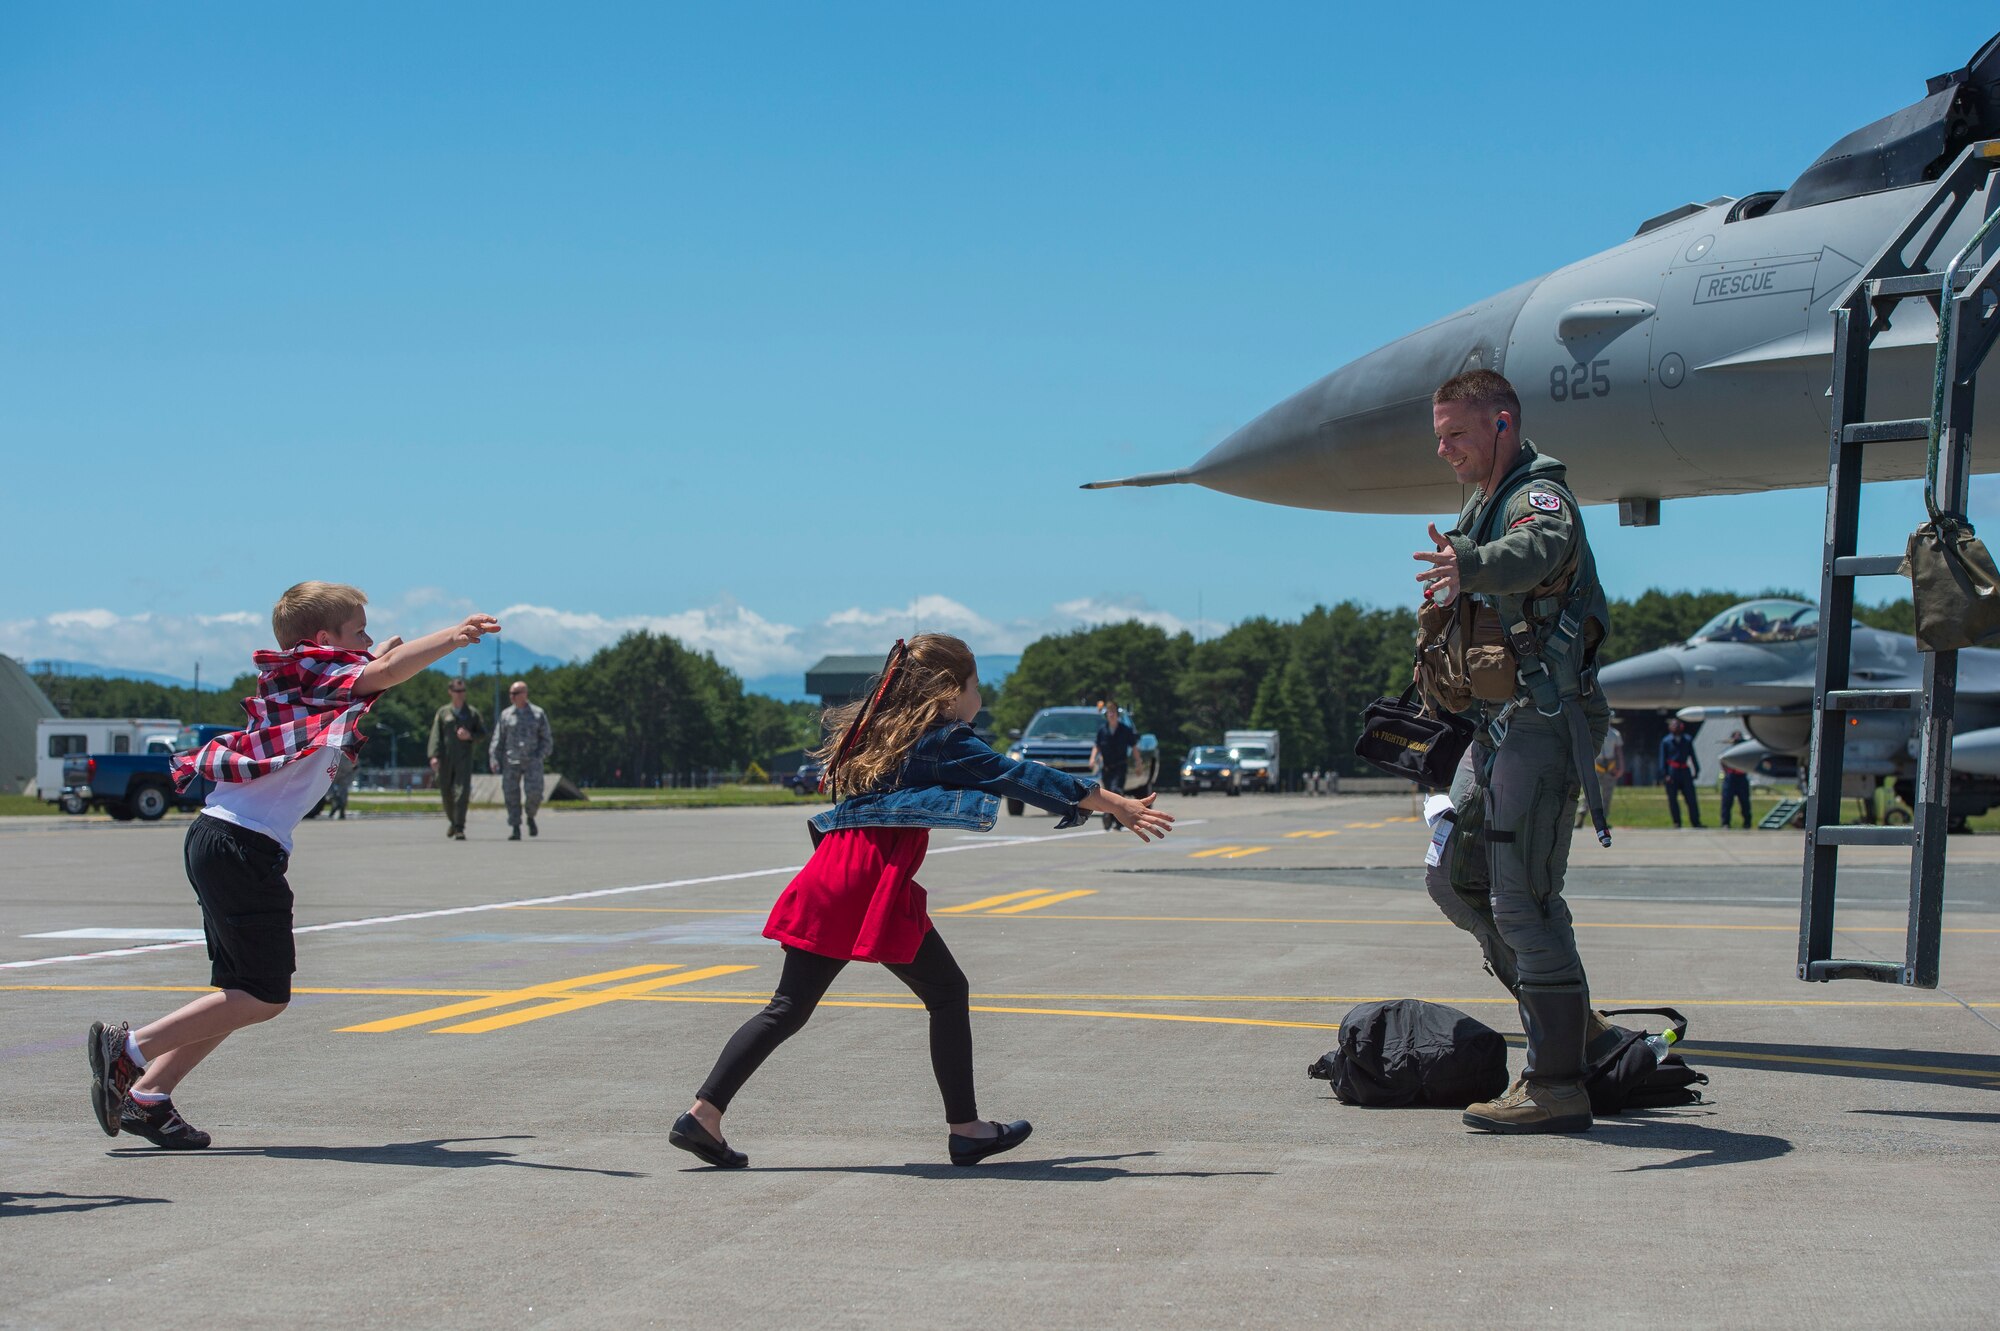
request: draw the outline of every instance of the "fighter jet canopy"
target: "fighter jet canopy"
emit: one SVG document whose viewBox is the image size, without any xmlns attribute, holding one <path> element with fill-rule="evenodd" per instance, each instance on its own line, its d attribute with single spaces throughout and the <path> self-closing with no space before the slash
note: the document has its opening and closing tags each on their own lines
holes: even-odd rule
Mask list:
<svg viewBox="0 0 2000 1331">
<path fill-rule="evenodd" d="M 1690 642 L 1780 643 L 1817 639 L 1819 612 L 1815 606 L 1786 598 L 1765 598 L 1742 603 L 1725 610 L 1706 623 L 1691 637 Z"/>
<path fill-rule="evenodd" d="M 1924 99 L 1848 134 L 1823 153 L 1768 210 L 1775 214 L 1842 199 L 1934 180 L 1968 143 L 2000 133 L 2000 34 L 1981 47 L 1964 68 L 1930 79 Z"/>
</svg>

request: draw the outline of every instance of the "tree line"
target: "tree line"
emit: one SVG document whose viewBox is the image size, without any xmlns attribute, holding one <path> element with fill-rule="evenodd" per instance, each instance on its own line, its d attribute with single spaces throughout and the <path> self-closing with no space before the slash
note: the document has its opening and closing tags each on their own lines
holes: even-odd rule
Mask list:
<svg viewBox="0 0 2000 1331">
<path fill-rule="evenodd" d="M 1001 742 L 1042 707 L 1117 698 L 1131 709 L 1141 728 L 1158 736 L 1165 761 L 1175 765 L 1190 745 L 1217 742 L 1228 728 L 1279 729 L 1286 770 L 1364 771 L 1351 754 L 1363 708 L 1378 696 L 1399 693 L 1409 681 L 1415 626 L 1413 611 L 1343 603 L 1316 607 L 1292 622 L 1253 617 L 1210 639 L 1128 621 L 1046 636 L 1026 646 L 1013 675 L 981 684 Z M 580 662 L 525 672 L 533 701 L 548 711 L 558 742 L 552 766 L 579 781 L 599 785 L 649 785 L 673 775 L 713 769 L 740 771 L 819 741 L 819 707 L 746 692 L 735 672 L 668 636 L 636 631 Z M 37 681 L 66 716 L 176 716 L 188 722 L 241 723 L 240 700 L 255 688 L 248 672 L 223 688 L 195 691 L 136 680 L 37 675 Z M 1735 592 L 1653 592 L 1611 602 L 1611 632 L 1599 655 L 1605 663 L 1684 640 L 1717 613 L 1751 597 Z M 431 718 L 446 701 L 447 676 L 430 670 L 385 694 L 369 715 L 362 764 L 420 766 Z M 1872 627 L 1912 633 L 1909 601 L 1857 609 L 1857 618 Z M 469 697 L 490 726 L 496 679 L 471 676 Z"/>
</svg>

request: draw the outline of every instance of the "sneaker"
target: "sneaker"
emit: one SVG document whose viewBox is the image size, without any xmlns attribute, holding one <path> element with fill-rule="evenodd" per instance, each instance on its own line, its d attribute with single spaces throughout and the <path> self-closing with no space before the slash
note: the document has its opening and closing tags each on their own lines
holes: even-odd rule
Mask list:
<svg viewBox="0 0 2000 1331">
<path fill-rule="evenodd" d="M 124 1131 L 143 1137 L 167 1150 L 195 1150 L 205 1148 L 211 1144 L 211 1135 L 194 1127 L 181 1117 L 170 1099 L 153 1105 L 141 1104 L 128 1096 L 121 1107 L 119 1122 Z"/>
<path fill-rule="evenodd" d="M 100 1126 L 108 1136 L 116 1136 L 120 1130 L 119 1107 L 142 1071 L 126 1051 L 129 1023 L 120 1022 L 109 1025 L 93 1021 L 88 1032 L 87 1054 L 92 1074 L 92 1105 Z"/>
<path fill-rule="evenodd" d="M 1589 1096 L 1580 1083 L 1530 1082 L 1524 1077 L 1516 1079 L 1506 1094 L 1496 1100 L 1471 1105 L 1464 1111 L 1463 1121 L 1467 1126 L 1495 1133 L 1566 1133 L 1588 1131 L 1594 1123 Z"/>
</svg>

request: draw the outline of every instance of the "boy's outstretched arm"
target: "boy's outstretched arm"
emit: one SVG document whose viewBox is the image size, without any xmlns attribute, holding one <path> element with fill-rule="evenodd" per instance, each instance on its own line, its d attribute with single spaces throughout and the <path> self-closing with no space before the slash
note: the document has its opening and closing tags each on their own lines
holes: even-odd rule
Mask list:
<svg viewBox="0 0 2000 1331">
<path fill-rule="evenodd" d="M 501 631 L 499 621 L 491 615 L 474 614 L 459 623 L 408 642 L 391 639 L 382 653 L 366 665 L 356 680 L 351 694 L 358 697 L 374 696 L 413 677 L 424 668 L 460 647 L 476 643 L 485 635 Z"/>
</svg>

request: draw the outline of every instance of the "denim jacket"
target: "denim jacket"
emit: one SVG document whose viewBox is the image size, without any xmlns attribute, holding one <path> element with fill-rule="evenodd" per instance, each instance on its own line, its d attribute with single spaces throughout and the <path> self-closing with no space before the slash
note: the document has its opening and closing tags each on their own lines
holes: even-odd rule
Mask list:
<svg viewBox="0 0 2000 1331">
<path fill-rule="evenodd" d="M 827 832 L 867 826 L 943 828 L 988 831 L 995 825 L 1000 797 L 1014 798 L 1059 815 L 1058 829 L 1076 826 L 1088 819 L 1080 804 L 1098 784 L 1031 761 L 1008 759 L 975 737 L 969 724 L 957 722 L 928 731 L 916 742 L 888 787 L 850 797 L 808 821 L 815 844 Z"/>
</svg>

